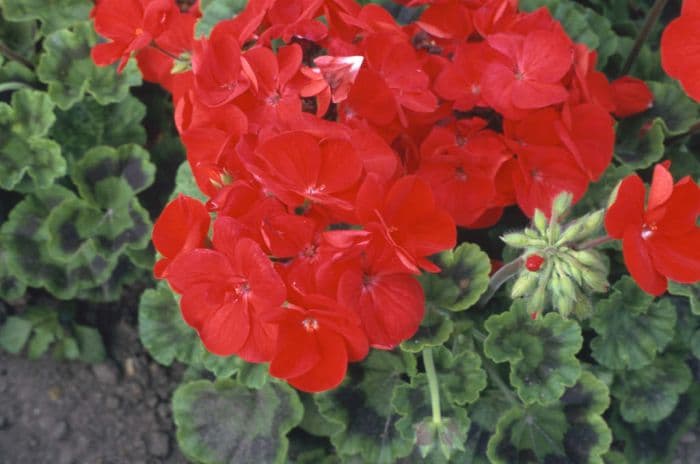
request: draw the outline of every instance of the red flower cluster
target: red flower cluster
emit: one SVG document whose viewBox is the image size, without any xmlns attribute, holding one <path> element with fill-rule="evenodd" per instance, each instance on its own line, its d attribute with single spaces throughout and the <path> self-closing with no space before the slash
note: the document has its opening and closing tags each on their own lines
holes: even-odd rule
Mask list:
<svg viewBox="0 0 700 464">
<path fill-rule="evenodd" d="M 251 362 L 270 362 L 270 373 L 305 391 L 321 391 L 341 383 L 348 362 L 364 358 L 369 347 L 389 349 L 416 333 L 424 312 L 424 294 L 414 275 L 439 270 L 427 257 L 455 245 L 455 226 L 484 227 L 494 224 L 506 206 L 516 203 L 530 216 L 536 207 L 548 211 L 554 196 L 565 189 L 578 198 L 611 162 L 614 138 L 612 114 L 625 115 L 647 108 L 652 98 L 643 83 L 628 78 L 613 86 L 595 69 L 596 53 L 571 41 L 546 9 L 521 14 L 512 0 L 404 1 L 428 5 L 417 22 L 401 27 L 386 10 L 374 5 L 360 6 L 352 0 L 250 0 L 240 14 L 215 26 L 208 37 L 193 37 L 199 9 L 180 12 L 170 0 L 130 0 L 130 8 L 115 0 L 100 0 L 93 13 L 98 32 L 113 42 L 96 46 L 93 55 L 98 65 L 128 58 L 133 51 L 145 78 L 159 83 L 172 93 L 178 126 L 196 182 L 209 201 L 205 205 L 183 195 L 168 205 L 154 227 L 154 244 L 163 257 L 154 270 L 182 295 L 181 306 L 185 321 L 197 330 L 208 350 L 221 355 L 236 354 Z M 212 213 L 215 217 L 211 241 L 208 234 Z"/>
<path fill-rule="evenodd" d="M 700 36 L 698 32 L 700 28 L 700 0 L 683 0 L 681 15 L 669 23 L 661 36 L 661 52 L 662 66 L 669 75 L 679 81 L 688 95 L 697 101 L 700 101 Z"/>
<path fill-rule="evenodd" d="M 655 165 L 653 177 L 645 208 L 645 186 L 637 174 L 625 178 L 619 187 L 615 201 L 606 213 L 605 226 L 610 236 L 622 240 L 624 260 L 631 275 L 642 289 L 653 295 L 661 295 L 667 290 L 667 278 L 682 283 L 694 283 L 700 281 L 700 227 L 697 222 L 700 215 L 700 188 L 688 175 L 675 184 L 666 164 Z"/>
</svg>

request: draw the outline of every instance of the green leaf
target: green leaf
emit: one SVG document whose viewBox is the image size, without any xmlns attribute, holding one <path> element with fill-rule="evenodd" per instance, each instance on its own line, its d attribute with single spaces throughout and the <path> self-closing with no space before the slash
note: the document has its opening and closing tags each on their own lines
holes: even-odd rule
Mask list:
<svg viewBox="0 0 700 464">
<path fill-rule="evenodd" d="M 647 168 L 657 162 L 663 157 L 665 148 L 664 143 L 665 138 L 663 126 L 663 122 L 660 118 L 650 119 L 640 116 L 630 117 L 618 122 L 614 156 L 626 166 L 632 169 L 642 169 Z"/>
<path fill-rule="evenodd" d="M 235 464 L 284 463 L 288 447 L 287 433 L 301 421 L 303 412 L 301 403 L 295 391 L 286 385 L 271 382 L 258 390 L 251 390 L 232 380 L 219 380 L 215 382 L 200 380 L 180 385 L 173 395 L 173 410 L 177 431 L 177 439 L 183 453 L 191 459 L 207 464 Z"/>
<path fill-rule="evenodd" d="M 97 37 L 90 22 L 83 22 L 70 29 L 59 30 L 47 36 L 44 42 L 45 53 L 41 57 L 37 70 L 37 74 L 40 80 L 48 85 L 48 93 L 61 109 L 66 110 L 82 99 L 86 92 L 90 93 L 101 105 L 122 101 L 127 95 L 130 87 L 141 84 L 141 76 L 134 62 L 130 62 L 120 74 L 116 72 L 114 66 L 106 67 L 99 67 L 94 64 L 90 55 L 90 50 L 97 42 Z"/>
<path fill-rule="evenodd" d="M 549 9 L 553 17 L 559 21 L 574 42 L 584 43 L 589 49 L 598 51 L 598 67 L 602 68 L 606 63 L 609 57 L 618 49 L 618 37 L 613 31 L 609 19 L 597 13 L 593 10 L 573 1 L 541 0 L 524 0 L 519 3 L 520 10 L 531 11 L 544 5 Z"/>
<path fill-rule="evenodd" d="M 429 274 L 422 274 L 421 280 L 426 291 L 426 300 L 431 304 L 454 311 L 463 311 L 473 306 L 488 287 L 491 265 L 489 257 L 476 244 L 464 243 L 455 249 L 446 251 L 437 256 L 436 262 L 443 269 L 439 275 Z"/>
<path fill-rule="evenodd" d="M 71 176 L 82 197 L 96 206 L 105 209 L 121 209 L 130 203 L 136 194 L 142 191 L 153 183 L 155 175 L 155 167 L 149 160 L 149 153 L 138 145 L 129 144 L 121 146 L 117 149 L 107 146 L 100 146 L 90 149 L 75 166 Z"/>
<path fill-rule="evenodd" d="M 520 300 L 513 303 L 509 311 L 501 314 L 492 316 L 486 321 L 485 326 L 489 334 L 484 343 L 484 353 L 496 362 L 510 362 L 510 382 L 515 387 L 520 398 L 526 403 L 535 403 L 546 404 L 559 398 L 564 392 L 565 388 L 574 385 L 580 374 L 581 368 L 576 356 L 582 345 L 581 327 L 575 321 L 563 319 L 558 313 L 549 313 L 537 320 L 532 320 L 526 311 L 527 302 Z"/>
<path fill-rule="evenodd" d="M 439 346 L 446 342 L 453 331 L 454 327 L 452 320 L 432 307 L 427 307 L 425 316 L 416 334 L 410 339 L 405 341 L 400 344 L 401 349 L 407 352 L 414 353 L 420 352 L 426 348 Z"/>
<path fill-rule="evenodd" d="M 93 5 L 83 0 L 0 0 L 0 7 L 2 7 L 3 15 L 6 19 L 13 21 L 21 21 L 39 19 L 42 24 L 42 33 L 47 34 L 61 28 L 68 27 L 81 21 L 84 21 L 88 16 Z"/>
<path fill-rule="evenodd" d="M 10 272 L 27 285 L 35 287 L 43 287 L 60 299 L 72 299 L 85 290 L 101 286 L 111 278 L 119 261 L 115 255 L 107 258 L 96 253 L 97 245 L 94 240 L 79 249 L 69 261 L 57 260 L 55 250 L 50 250 L 49 245 L 52 241 L 47 219 L 52 214 L 65 202 L 70 206 L 77 199 L 73 193 L 62 187 L 55 185 L 27 197 L 15 206 L 8 219 L 0 229 L 0 248 L 7 250 L 7 262 Z M 55 224 L 56 229 L 69 233 L 71 229 Z M 142 226 L 147 241 L 148 223 Z M 67 235 L 68 244 L 73 239 Z M 121 246 L 125 246 L 126 242 L 120 242 Z M 132 234 L 127 234 L 128 239 Z"/>
<path fill-rule="evenodd" d="M 700 118 L 700 109 L 696 103 L 688 97 L 676 81 L 668 81 L 662 82 L 647 82 L 654 96 L 653 106 L 639 117 L 649 120 L 656 118 L 661 118 L 667 135 L 676 135 L 687 132 Z"/>
<path fill-rule="evenodd" d="M 180 165 L 177 171 L 175 183 L 176 185 L 171 197 L 172 200 L 180 193 L 194 198 L 204 202 L 208 200 L 207 196 L 203 194 L 197 185 L 188 162 L 184 161 Z"/>
<path fill-rule="evenodd" d="M 45 93 L 28 89 L 23 89 L 12 93 L 11 106 L 0 102 L 0 188 L 23 191 L 45 188 L 52 184 L 56 178 L 63 176 L 66 171 L 66 164 L 61 154 L 60 146 L 53 141 L 44 137 L 54 122 L 53 105 Z"/>
<path fill-rule="evenodd" d="M 680 395 L 688 389 L 692 380 L 691 371 L 683 361 L 670 355 L 664 355 L 656 358 L 651 365 L 633 371 L 629 371 L 618 377 L 612 389 L 613 396 L 620 399 L 620 411 L 623 418 L 628 422 L 659 421 L 669 416 L 677 405 Z"/>
<path fill-rule="evenodd" d="M 100 333 L 95 328 L 76 324 L 73 327 L 74 334 L 80 350 L 80 360 L 89 363 L 98 363 L 103 361 L 106 356 L 105 348 Z"/>
<path fill-rule="evenodd" d="M 0 328 L 0 347 L 9 352 L 15 354 L 19 353 L 23 348 L 27 341 L 32 330 L 32 324 L 29 322 L 17 316 L 10 316 Z"/>
<path fill-rule="evenodd" d="M 700 315 L 700 283 L 690 284 L 681 284 L 673 281 L 669 281 L 668 290 L 670 294 L 687 297 L 693 315 Z"/>
<path fill-rule="evenodd" d="M 60 144 L 64 155 L 71 164 L 79 159 L 93 147 L 100 145 L 109 145 L 115 147 L 129 143 L 143 145 L 146 141 L 145 129 L 141 122 L 146 113 L 146 107 L 136 98 L 130 95 L 118 103 L 102 106 L 93 97 L 87 97 L 73 106 L 67 111 L 58 110 L 58 118 L 52 129 L 50 136 Z"/>
<path fill-rule="evenodd" d="M 34 136 L 41 137 L 46 135 L 53 124 L 56 118 L 53 112 L 54 105 L 46 93 L 29 89 L 22 89 L 12 94 L 11 105 L 14 112 L 14 122 L 12 130 L 15 134 L 24 137 L 29 137 Z"/>
<path fill-rule="evenodd" d="M 164 283 L 160 283 L 156 289 L 147 289 L 142 295 L 140 300 L 138 322 L 139 338 L 149 353 L 158 363 L 168 366 L 175 360 L 192 365 L 199 354 L 201 344 L 197 333 L 183 321 L 178 303 L 169 287 Z"/>
<path fill-rule="evenodd" d="M 577 384 L 566 390 L 560 401 L 549 405 L 514 406 L 498 420 L 495 433 L 488 442 L 488 458 L 495 464 L 550 462 L 585 463 L 603 463 L 602 456 L 609 448 L 612 440 L 611 432 L 601 415 L 609 403 L 608 391 L 606 385 L 587 372 L 583 372 Z"/>
<path fill-rule="evenodd" d="M 201 6 L 202 12 L 202 16 L 197 23 L 196 28 L 195 36 L 199 37 L 203 35 L 208 36 L 215 25 L 221 21 L 232 18 L 246 6 L 246 0 L 204 0 Z"/>
<path fill-rule="evenodd" d="M 487 385 L 486 373 L 481 367 L 481 357 L 473 351 L 463 350 L 459 351 L 455 354 L 444 347 L 437 347 L 433 349 L 439 384 L 444 390 L 447 400 L 461 406 L 472 403 L 478 399 L 480 393 Z"/>
<path fill-rule="evenodd" d="M 413 447 L 413 441 L 401 436 L 395 426 L 400 417 L 392 406 L 391 399 L 396 388 L 406 383 L 402 377 L 415 372 L 415 359 L 407 354 L 400 355 L 382 351 L 373 351 L 361 365 L 350 364 L 348 379 L 339 387 L 330 391 L 315 395 L 320 414 L 329 422 L 328 429 L 332 443 L 338 455 L 345 460 L 354 460 L 358 462 L 390 463 L 409 454 Z"/>
<path fill-rule="evenodd" d="M 26 293 L 26 284 L 20 280 L 10 272 L 9 266 L 7 262 L 8 256 L 8 250 L 3 250 L 0 245 L 0 298 L 11 302 L 19 299 Z"/>
<path fill-rule="evenodd" d="M 665 299 L 652 303 L 653 297 L 641 290 L 629 276 L 624 276 L 614 285 L 610 296 L 597 304 L 590 325 L 598 335 L 591 341 L 592 355 L 599 363 L 613 370 L 628 369 L 636 369 L 649 365 L 654 359 L 657 353 L 662 351 L 673 337 L 677 317 L 675 307 L 669 300 Z"/>
</svg>

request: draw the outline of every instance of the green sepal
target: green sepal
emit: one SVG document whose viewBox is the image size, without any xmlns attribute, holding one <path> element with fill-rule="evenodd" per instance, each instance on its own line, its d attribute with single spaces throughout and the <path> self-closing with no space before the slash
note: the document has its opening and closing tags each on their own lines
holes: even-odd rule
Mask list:
<svg viewBox="0 0 700 464">
<path fill-rule="evenodd" d="M 57 110 L 58 117 L 50 133 L 50 137 L 61 145 L 63 154 L 71 165 L 78 160 L 93 147 L 101 145 L 107 145 L 115 147 L 130 143 L 142 145 L 147 141 L 144 127 L 141 122 L 146 113 L 145 105 L 136 98 L 130 95 L 120 102 L 104 106 L 100 105 L 94 98 L 88 96 L 73 106 L 67 111 Z"/>
<path fill-rule="evenodd" d="M 463 311 L 473 306 L 488 287 L 491 264 L 489 257 L 476 244 L 464 243 L 453 250 L 448 250 L 439 254 L 435 262 L 443 270 L 438 274 L 422 274 L 421 281 L 426 292 L 426 301 L 431 304 L 454 311 Z"/>
<path fill-rule="evenodd" d="M 59 108 L 66 110 L 82 99 L 86 92 L 91 94 L 100 104 L 105 105 L 123 100 L 128 94 L 130 86 L 141 85 L 141 76 L 134 61 L 130 62 L 121 73 L 116 73 L 114 67 L 97 67 L 90 56 L 91 47 L 97 43 L 97 36 L 92 27 L 91 22 L 82 22 L 71 29 L 58 30 L 47 36 L 44 42 L 45 53 L 41 57 L 36 71 L 40 80 L 48 85 L 48 93 Z"/>
<path fill-rule="evenodd" d="M 200 354 L 200 342 L 196 331 L 187 325 L 182 318 L 179 307 L 174 295 L 166 283 L 160 282 L 156 288 L 145 290 L 140 299 L 138 317 L 138 324 L 139 338 L 152 357 L 159 363 L 166 366 L 170 365 L 176 360 L 189 365 L 194 364 Z"/>
<path fill-rule="evenodd" d="M 174 420 L 177 427 L 177 440 L 183 453 L 192 460 L 206 464 L 222 464 L 226 463 L 255 464 L 260 463 L 281 464 L 285 462 L 288 448 L 287 433 L 301 421 L 303 413 L 302 405 L 295 391 L 287 385 L 271 382 L 257 390 L 252 390 L 229 378 L 215 381 L 199 380 L 180 385 L 174 393 L 172 401 Z"/>
<path fill-rule="evenodd" d="M 559 398 L 564 392 L 565 388 L 574 385 L 581 372 L 581 368 L 576 356 L 582 345 L 581 328 L 577 322 L 565 319 L 557 313 L 551 312 L 537 320 L 532 320 L 525 309 L 527 302 L 520 300 L 513 303 L 509 311 L 489 317 L 485 324 L 486 329 L 489 333 L 484 343 L 484 353 L 490 358 L 499 363 L 510 362 L 510 382 L 515 388 L 520 398 L 526 403 L 535 403 L 546 404 Z"/>
<path fill-rule="evenodd" d="M 203 0 L 201 6 L 202 16 L 197 23 L 196 27 L 195 36 L 199 37 L 203 35 L 208 36 L 215 25 L 224 20 L 231 19 L 246 6 L 246 0 Z"/>
<path fill-rule="evenodd" d="M 4 17 L 11 21 L 40 20 L 42 25 L 41 31 L 45 35 L 62 28 L 67 27 L 85 20 L 88 16 L 93 6 L 91 3 L 84 0 L 62 0 L 58 1 L 34 0 L 0 0 L 0 5 Z"/>
<path fill-rule="evenodd" d="M 609 405 L 608 387 L 592 374 L 584 371 L 575 385 L 567 389 L 559 401 L 545 406 L 536 404 L 528 406 L 515 405 L 498 420 L 495 433 L 488 442 L 488 456 L 492 463 L 497 464 L 548 462 L 557 462 L 603 464 L 602 456 L 609 448 L 612 441 L 611 432 L 601 415 Z"/>
<path fill-rule="evenodd" d="M 692 379 L 692 374 L 686 363 L 672 355 L 659 356 L 649 365 L 640 369 L 625 372 L 617 378 L 612 390 L 612 395 L 620 400 L 620 413 L 626 422 L 638 422 L 647 421 L 656 422 L 664 419 L 672 413 L 678 402 L 680 394 L 684 393 L 690 386 Z"/>
<path fill-rule="evenodd" d="M 673 337 L 677 317 L 674 305 L 666 298 L 653 303 L 653 297 L 641 290 L 629 276 L 623 276 L 614 286 L 610 295 L 597 303 L 591 321 L 591 326 L 598 335 L 591 341 L 592 355 L 599 363 L 613 370 L 628 369 L 636 369 L 649 365 L 654 359 L 657 353 L 662 351 Z"/>
<path fill-rule="evenodd" d="M 155 175 L 155 167 L 149 160 L 149 155 L 147 151 L 138 145 L 130 144 L 115 148 L 107 146 L 100 146 L 90 149 L 75 166 L 71 173 L 71 177 L 80 192 L 81 197 L 100 208 L 107 209 L 122 209 L 130 202 L 136 194 L 142 191 L 153 183 Z"/>
<path fill-rule="evenodd" d="M 391 404 L 392 396 L 398 387 L 407 383 L 402 378 L 407 375 L 415 375 L 416 363 L 414 356 L 404 353 L 396 354 L 384 351 L 373 351 L 361 365 L 351 364 L 348 370 L 348 378 L 337 389 L 314 395 L 320 413 L 328 423 L 329 436 L 336 452 L 345 462 L 357 462 L 391 463 L 410 454 L 413 447 L 413 441 L 402 436 L 396 428 L 396 422 L 401 418 Z"/>
</svg>

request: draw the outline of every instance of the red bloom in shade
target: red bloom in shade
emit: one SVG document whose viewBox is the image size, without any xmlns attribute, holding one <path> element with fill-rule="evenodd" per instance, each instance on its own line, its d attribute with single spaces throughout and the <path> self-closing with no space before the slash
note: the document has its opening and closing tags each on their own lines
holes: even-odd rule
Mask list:
<svg viewBox="0 0 700 464">
<path fill-rule="evenodd" d="M 111 42 L 98 44 L 92 48 L 91 53 L 93 60 L 97 65 L 104 66 L 119 60 L 118 72 L 122 71 L 132 53 L 147 46 L 164 31 L 171 16 L 178 13 L 175 3 L 171 0 L 101 0 L 95 6 L 91 15 L 94 19 L 95 29 L 98 34 L 111 40 Z"/>
<path fill-rule="evenodd" d="M 438 272 L 439 268 L 426 257 L 453 247 L 456 241 L 456 226 L 450 215 L 436 204 L 430 187 L 426 182 L 415 176 L 405 176 L 394 182 L 386 193 L 376 175 L 368 175 L 357 195 L 356 212 L 366 229 L 382 236 L 409 272 L 420 273 L 420 268 L 432 272 Z"/>
<path fill-rule="evenodd" d="M 154 275 L 159 278 L 164 277 L 171 261 L 181 253 L 200 247 L 207 236 L 210 223 L 210 217 L 204 205 L 196 199 L 180 194 L 177 198 L 170 202 L 165 208 L 155 223 L 153 228 L 152 239 L 156 249 L 164 257 L 157 262 L 154 268 Z"/>
<path fill-rule="evenodd" d="M 621 118 L 645 111 L 652 106 L 653 96 L 649 88 L 642 80 L 627 76 L 617 79 L 610 84 L 615 105 L 614 115 Z"/>
<path fill-rule="evenodd" d="M 197 98 L 206 105 L 212 107 L 220 106 L 232 100 L 246 91 L 251 84 L 256 85 L 256 78 L 246 59 L 241 56 L 241 46 L 236 39 L 239 32 L 236 25 L 231 21 L 222 21 L 215 26 L 209 38 L 203 38 L 193 43 L 192 67 L 194 75 L 194 81 Z"/>
<path fill-rule="evenodd" d="M 369 349 L 367 338 L 355 313 L 341 306 L 335 301 L 326 297 L 313 295 L 301 298 L 296 304 L 290 304 L 286 307 L 268 311 L 265 318 L 279 327 L 275 353 L 270 364 L 270 375 L 284 379 L 298 389 L 308 392 L 318 392 L 334 388 L 341 383 L 346 374 L 348 361 L 359 361 L 367 355 Z"/>
<path fill-rule="evenodd" d="M 169 266 L 167 278 L 173 289 L 182 295 L 180 304 L 184 320 L 198 332 L 206 348 L 213 353 L 224 356 L 235 354 L 250 362 L 268 362 L 273 354 L 276 335 L 276 327 L 260 320 L 260 313 L 283 303 L 286 297 L 284 282 L 274 269 L 270 260 L 253 240 L 237 237 L 235 227 L 230 224 L 231 218 L 221 217 L 215 222 L 213 242 L 214 249 L 195 249 L 179 255 Z"/>
<path fill-rule="evenodd" d="M 352 203 L 342 196 L 357 184 L 363 171 L 363 165 L 349 141 L 338 139 L 320 139 L 306 132 L 296 131 L 285 133 L 267 140 L 258 147 L 256 154 L 260 165 L 250 166 L 251 170 L 262 178 L 262 183 L 272 191 L 284 202 L 290 206 L 299 206 L 306 199 L 320 204 L 347 210 L 352 209 Z"/>
<path fill-rule="evenodd" d="M 517 115 L 519 110 L 540 108 L 562 102 L 568 97 L 568 91 L 560 81 L 571 69 L 573 62 L 573 48 L 571 42 L 563 32 L 557 31 L 538 30 L 523 36 L 505 33 L 493 34 L 487 38 L 488 45 L 499 52 L 502 56 L 490 62 L 483 71 L 482 88 L 484 99 L 498 111 L 509 117 Z"/>
<path fill-rule="evenodd" d="M 700 27 L 700 0 L 684 0 L 681 15 L 669 23 L 661 36 L 661 56 L 662 66 L 669 75 L 679 81 L 688 95 L 697 101 L 700 101 L 700 35 L 698 31 Z"/>
<path fill-rule="evenodd" d="M 656 165 L 645 208 L 644 200 L 645 190 L 642 180 L 636 175 L 629 176 L 623 180 L 619 187 L 615 201 L 606 212 L 605 227 L 611 237 L 622 239 L 624 261 L 631 275 L 643 290 L 653 295 L 660 295 L 666 291 L 668 278 L 685 284 L 700 281 L 700 228 L 697 223 L 700 212 L 700 188 L 687 176 L 674 185 L 672 176 L 665 165 Z"/>
</svg>

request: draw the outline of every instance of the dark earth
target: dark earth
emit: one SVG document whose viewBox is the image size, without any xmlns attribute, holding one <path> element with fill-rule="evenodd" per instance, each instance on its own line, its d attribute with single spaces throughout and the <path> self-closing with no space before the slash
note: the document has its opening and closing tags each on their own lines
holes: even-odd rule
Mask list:
<svg viewBox="0 0 700 464">
<path fill-rule="evenodd" d="M 115 327 L 108 348 L 107 362 L 92 365 L 78 362 L 58 362 L 49 357 L 34 362 L 22 357 L 0 353 L 0 464 L 122 464 L 187 463 L 177 447 L 169 400 L 183 373 L 180 367 L 164 368 L 153 361 L 145 352 L 139 341 L 135 326 L 121 322 Z"/>
</svg>

